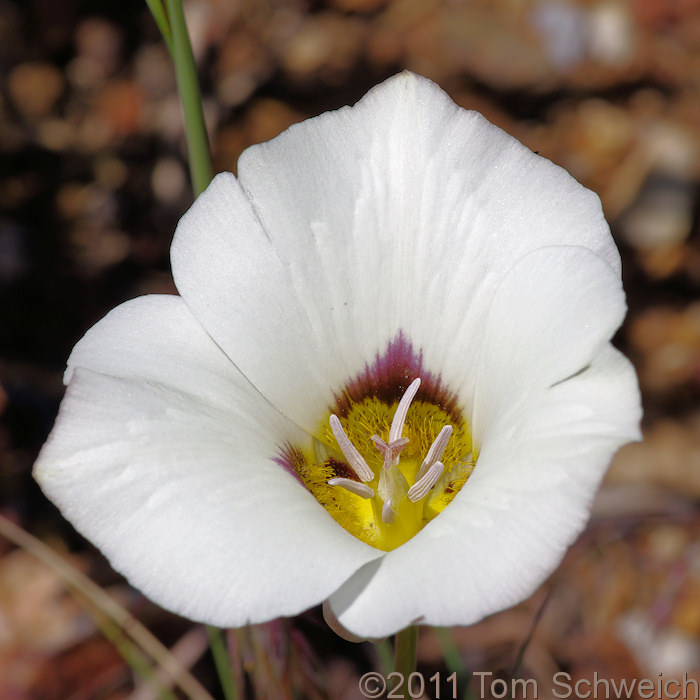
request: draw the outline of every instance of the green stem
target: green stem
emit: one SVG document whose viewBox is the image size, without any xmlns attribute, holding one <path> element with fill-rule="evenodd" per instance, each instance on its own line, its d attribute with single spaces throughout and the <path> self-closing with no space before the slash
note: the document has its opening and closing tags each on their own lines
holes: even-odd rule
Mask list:
<svg viewBox="0 0 700 700">
<path fill-rule="evenodd" d="M 434 630 L 438 638 L 442 651 L 443 657 L 449 671 L 456 674 L 458 688 L 465 688 L 462 694 L 463 700 L 475 700 L 476 697 L 470 688 L 468 670 L 461 653 L 454 639 L 450 628 L 445 628 L 435 627 Z"/>
<path fill-rule="evenodd" d="M 146 0 L 147 4 L 168 48 L 172 56 L 173 49 L 170 28 L 166 14 L 161 0 Z"/>
<path fill-rule="evenodd" d="M 190 172 L 195 196 L 205 190 L 212 177 L 212 167 L 207 134 L 203 115 L 202 104 L 196 70 L 182 5 L 182 0 L 166 0 L 166 6 L 172 40 L 172 48 L 171 53 L 174 64 L 179 95 L 183 106 Z"/>
<path fill-rule="evenodd" d="M 416 669 L 417 652 L 418 630 L 418 626 L 411 626 L 397 633 L 395 637 L 394 654 L 394 671 L 401 673 L 406 680 Z"/>
<path fill-rule="evenodd" d="M 216 627 L 206 626 L 210 642 L 210 646 L 221 685 L 226 700 L 237 700 L 238 696 L 232 672 L 231 665 L 225 640 L 222 631 Z"/>
<path fill-rule="evenodd" d="M 385 639 L 379 642 L 375 642 L 374 646 L 380 671 L 386 676 L 393 670 L 393 649 L 389 640 Z"/>
<path fill-rule="evenodd" d="M 452 636 L 450 629 L 435 627 L 434 631 L 439 641 L 444 659 L 449 670 L 465 676 L 467 672 L 465 665 L 460 652 Z"/>
</svg>

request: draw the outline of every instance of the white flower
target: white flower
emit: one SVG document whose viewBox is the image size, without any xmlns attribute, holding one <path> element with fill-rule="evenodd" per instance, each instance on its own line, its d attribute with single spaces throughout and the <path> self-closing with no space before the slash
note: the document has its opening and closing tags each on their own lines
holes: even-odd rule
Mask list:
<svg viewBox="0 0 700 700">
<path fill-rule="evenodd" d="M 116 569 L 154 600 L 179 614 L 221 626 L 236 626 L 300 612 L 325 600 L 345 628 L 364 637 L 386 636 L 416 621 L 438 625 L 468 624 L 524 598 L 551 572 L 585 523 L 591 500 L 614 451 L 637 436 L 640 411 L 635 372 L 609 342 L 625 315 L 619 258 L 595 195 L 474 112 L 463 111 L 430 81 L 405 72 L 370 91 L 357 105 L 309 120 L 241 155 L 238 177 L 220 174 L 179 223 L 172 248 L 173 275 L 182 297 L 148 296 L 124 303 L 88 332 L 68 359 L 66 398 L 34 472 L 44 490 L 76 528 L 102 549 Z"/>
</svg>

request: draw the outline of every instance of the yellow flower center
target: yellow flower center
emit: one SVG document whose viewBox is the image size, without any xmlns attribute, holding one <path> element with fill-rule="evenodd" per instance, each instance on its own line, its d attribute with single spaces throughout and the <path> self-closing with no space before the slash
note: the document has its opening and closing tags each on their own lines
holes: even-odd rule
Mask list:
<svg viewBox="0 0 700 700">
<path fill-rule="evenodd" d="M 342 416 L 330 414 L 317 433 L 321 437 L 306 454 L 294 449 L 292 466 L 308 489 L 338 523 L 360 540 L 382 550 L 394 549 L 408 540 L 448 506 L 473 470 L 471 435 L 464 420 L 457 422 L 445 409 L 433 403 L 414 399 L 421 381 L 417 378 L 407 389 L 401 400 L 390 405 L 373 395 L 350 404 Z"/>
</svg>

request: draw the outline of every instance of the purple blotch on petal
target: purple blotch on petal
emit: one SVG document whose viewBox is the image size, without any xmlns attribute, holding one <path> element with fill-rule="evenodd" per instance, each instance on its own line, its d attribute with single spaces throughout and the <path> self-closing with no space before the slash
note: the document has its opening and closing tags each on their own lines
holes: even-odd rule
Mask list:
<svg viewBox="0 0 700 700">
<path fill-rule="evenodd" d="M 461 424 L 463 420 L 458 406 L 456 394 L 447 390 L 442 383 L 440 377 L 429 371 L 423 366 L 422 351 L 417 352 L 401 330 L 382 353 L 377 353 L 372 364 L 366 364 L 364 369 L 356 378 L 348 380 L 343 391 L 335 396 L 336 404 L 330 411 L 342 417 L 347 415 L 352 403 L 357 403 L 368 397 L 375 397 L 390 405 L 399 401 L 412 381 L 420 376 L 421 384 L 415 400 L 433 403 L 446 411 L 454 420 L 455 424 Z"/>
<path fill-rule="evenodd" d="M 344 462 L 331 457 L 329 457 L 324 463 L 324 465 L 332 469 L 336 477 L 345 478 L 355 481 L 362 482 L 355 472 L 354 469 Z"/>
<path fill-rule="evenodd" d="M 297 448 L 289 444 L 285 444 L 279 451 L 277 456 L 272 460 L 293 476 L 304 485 L 302 475 L 309 466 L 303 452 Z M 360 482 L 359 478 L 352 468 L 346 463 L 333 457 L 329 457 L 323 464 L 331 469 L 335 477 L 345 478 Z"/>
<path fill-rule="evenodd" d="M 302 469 L 306 467 L 306 460 L 301 450 L 287 443 L 279 449 L 278 455 L 273 460 L 285 470 L 292 475 L 303 485 L 303 481 L 300 475 Z"/>
</svg>

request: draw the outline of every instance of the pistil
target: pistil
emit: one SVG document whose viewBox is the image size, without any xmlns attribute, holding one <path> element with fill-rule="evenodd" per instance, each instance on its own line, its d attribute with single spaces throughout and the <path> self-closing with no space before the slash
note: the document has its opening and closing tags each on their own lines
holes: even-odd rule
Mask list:
<svg viewBox="0 0 700 700">
<path fill-rule="evenodd" d="M 383 455 L 384 459 L 383 469 L 388 469 L 394 464 L 398 464 L 400 454 L 404 447 L 408 444 L 409 440 L 408 438 L 400 438 L 389 443 L 386 442 L 374 434 L 371 438 L 379 452 Z"/>
</svg>

